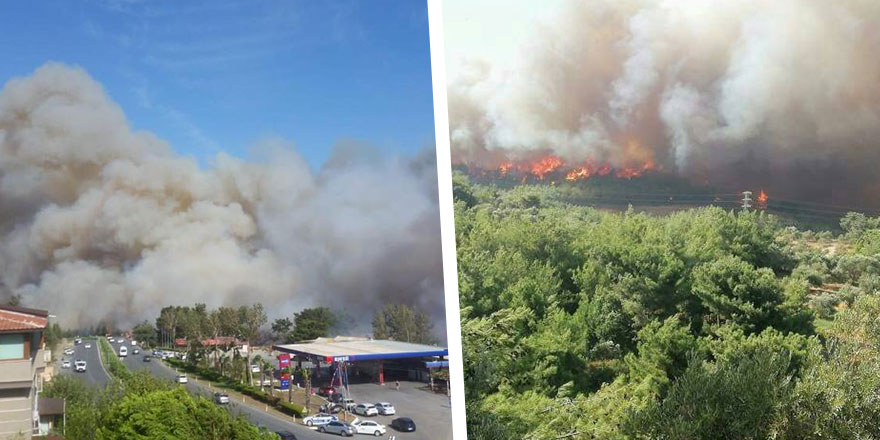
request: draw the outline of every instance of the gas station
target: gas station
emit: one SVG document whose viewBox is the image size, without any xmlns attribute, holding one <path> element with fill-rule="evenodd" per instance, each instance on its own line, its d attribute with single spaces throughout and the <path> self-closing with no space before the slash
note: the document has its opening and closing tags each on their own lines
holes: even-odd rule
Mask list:
<svg viewBox="0 0 880 440">
<path fill-rule="evenodd" d="M 294 344 L 274 345 L 273 350 L 280 352 L 278 363 L 280 369 L 285 369 L 295 363 L 297 369 L 312 369 L 312 387 L 327 385 L 340 387 L 347 390 L 350 382 L 377 382 L 382 385 L 391 380 L 403 380 L 429 382 L 430 378 L 429 369 L 448 368 L 448 349 L 443 347 L 389 340 L 349 337 L 337 337 L 335 338 L 320 338 L 313 341 Z M 281 375 L 281 388 L 285 389 L 290 386 L 291 376 Z"/>
</svg>

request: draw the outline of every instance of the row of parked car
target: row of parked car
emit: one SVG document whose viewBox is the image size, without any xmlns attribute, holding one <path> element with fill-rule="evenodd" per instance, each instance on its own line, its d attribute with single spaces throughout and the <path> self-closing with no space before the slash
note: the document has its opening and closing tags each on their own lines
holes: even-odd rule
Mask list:
<svg viewBox="0 0 880 440">
<path fill-rule="evenodd" d="M 330 386 L 318 388 L 317 393 L 329 400 L 322 408 L 322 412 L 305 418 L 303 422 L 308 426 L 318 426 L 318 431 L 332 433 L 344 436 L 350 436 L 356 434 L 366 434 L 378 436 L 385 434 L 386 426 L 375 421 L 355 419 L 352 423 L 341 422 L 335 414 L 346 410 L 354 414 L 368 417 L 382 415 L 396 415 L 396 408 L 390 402 L 364 403 L 356 403 L 353 399 L 345 397 L 334 387 Z M 416 430 L 416 424 L 409 417 L 400 417 L 392 420 L 390 426 L 399 432 L 411 432 Z"/>
<path fill-rule="evenodd" d="M 364 434 L 378 436 L 385 434 L 387 430 L 386 426 L 375 421 L 355 419 L 352 423 L 347 423 L 340 421 L 337 416 L 325 413 L 320 413 L 313 416 L 307 417 L 303 420 L 307 426 L 317 426 L 319 432 L 323 432 L 332 433 L 344 436 L 350 436 L 356 434 Z M 405 417 L 401 417 L 392 420 L 390 426 L 398 431 L 405 432 L 411 432 L 416 431 L 416 426 L 412 419 Z"/>
</svg>

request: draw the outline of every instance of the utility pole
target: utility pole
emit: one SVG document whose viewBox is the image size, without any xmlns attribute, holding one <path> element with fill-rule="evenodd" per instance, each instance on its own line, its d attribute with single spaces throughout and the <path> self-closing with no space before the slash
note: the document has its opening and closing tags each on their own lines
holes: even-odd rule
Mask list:
<svg viewBox="0 0 880 440">
<path fill-rule="evenodd" d="M 742 206 L 743 210 L 747 210 L 752 207 L 752 192 L 750 191 L 743 191 Z"/>
</svg>

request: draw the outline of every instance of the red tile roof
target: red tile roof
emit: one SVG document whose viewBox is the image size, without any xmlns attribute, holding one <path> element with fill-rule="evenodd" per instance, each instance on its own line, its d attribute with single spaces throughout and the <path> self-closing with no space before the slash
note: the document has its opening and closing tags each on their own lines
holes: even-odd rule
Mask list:
<svg viewBox="0 0 880 440">
<path fill-rule="evenodd" d="M 42 315 L 39 311 L 33 311 L 39 313 L 31 313 L 26 309 L 7 307 L 0 307 L 0 331 L 23 331 L 45 329 L 48 325 L 48 321 L 47 317 Z"/>
</svg>

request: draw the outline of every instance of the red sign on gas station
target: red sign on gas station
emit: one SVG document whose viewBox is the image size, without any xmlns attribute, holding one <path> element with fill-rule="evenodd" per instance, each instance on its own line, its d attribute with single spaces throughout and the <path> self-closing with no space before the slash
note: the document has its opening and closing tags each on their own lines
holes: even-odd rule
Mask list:
<svg viewBox="0 0 880 440">
<path fill-rule="evenodd" d="M 284 354 L 280 354 L 277 358 L 278 359 L 279 369 L 289 368 L 290 364 L 290 355 L 285 353 Z"/>
</svg>

